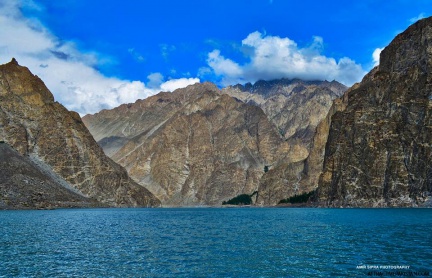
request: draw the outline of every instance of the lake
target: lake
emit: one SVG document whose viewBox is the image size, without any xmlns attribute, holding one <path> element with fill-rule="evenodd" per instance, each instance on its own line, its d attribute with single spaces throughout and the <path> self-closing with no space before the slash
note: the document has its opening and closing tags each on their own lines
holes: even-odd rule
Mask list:
<svg viewBox="0 0 432 278">
<path fill-rule="evenodd" d="M 333 277 L 398 276 L 425 277 L 432 273 L 432 209 L 336 209 L 288 208 L 163 208 L 159 209 L 63 209 L 47 211 L 0 211 L 0 277 Z"/>
</svg>

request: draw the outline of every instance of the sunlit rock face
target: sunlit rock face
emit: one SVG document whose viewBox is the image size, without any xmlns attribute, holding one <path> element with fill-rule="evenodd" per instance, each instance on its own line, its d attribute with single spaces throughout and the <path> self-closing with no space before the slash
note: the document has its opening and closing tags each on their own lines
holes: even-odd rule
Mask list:
<svg viewBox="0 0 432 278">
<path fill-rule="evenodd" d="M 209 82 L 190 86 L 170 93 L 162 93 L 129 105 L 123 105 L 112 110 L 85 117 L 85 123 L 113 159 L 125 167 L 134 179 L 147 187 L 166 205 L 219 205 L 225 200 L 242 193 L 252 193 L 257 190 L 260 179 L 264 172 L 264 167 L 277 161 L 281 153 L 285 153 L 289 148 L 260 108 L 242 102 L 220 92 L 218 88 Z"/>
<path fill-rule="evenodd" d="M 17 151 L 19 155 L 28 157 L 32 161 L 43 168 L 68 184 L 81 195 L 92 198 L 105 205 L 112 206 L 156 206 L 161 203 L 147 190 L 130 179 L 124 169 L 107 157 L 88 131 L 77 113 L 69 111 L 57 102 L 41 80 L 26 68 L 18 65 L 17 60 L 13 60 L 9 63 L 0 66 L 0 140 Z"/>
<path fill-rule="evenodd" d="M 294 193 L 292 184 L 284 182 L 285 175 L 296 176 L 301 169 L 295 169 L 275 179 L 268 178 L 268 173 L 279 174 L 276 169 L 281 169 L 292 163 L 304 162 L 309 155 L 312 134 L 318 122 L 326 116 L 333 99 L 342 94 L 344 86 L 336 82 L 305 82 L 297 80 L 272 81 L 262 88 L 263 81 L 256 83 L 255 92 L 244 91 L 248 86 L 235 86 L 220 90 L 212 83 L 195 84 L 171 93 L 164 92 L 133 104 L 125 104 L 111 110 L 105 110 L 93 115 L 88 115 L 83 118 L 85 124 L 108 155 L 126 168 L 130 176 L 153 192 L 166 205 L 219 205 L 224 201 L 244 193 L 249 194 L 259 191 L 254 197 L 255 205 L 272 205 Z M 279 192 L 264 200 L 261 196 L 266 196 L 267 187 Z M 279 110 L 291 109 L 288 114 Z M 305 119 L 305 123 L 300 123 L 301 119 Z M 289 115 L 287 121 L 284 115 Z M 307 190 L 302 187 L 300 191 Z"/>
<path fill-rule="evenodd" d="M 319 183 L 319 200 L 322 205 L 329 206 L 376 207 L 415 206 L 424 204 L 432 190 L 432 156 L 431 152 L 432 132 L 432 17 L 419 21 L 397 36 L 381 53 L 380 64 L 367 75 L 360 84 L 345 93 L 346 107 L 331 117 L 331 125 L 325 152 L 324 168 Z"/>
</svg>

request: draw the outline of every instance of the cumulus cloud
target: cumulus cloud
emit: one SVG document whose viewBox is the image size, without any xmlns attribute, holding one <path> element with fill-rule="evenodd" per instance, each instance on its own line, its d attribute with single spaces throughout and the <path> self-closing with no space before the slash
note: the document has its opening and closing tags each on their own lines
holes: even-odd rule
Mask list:
<svg viewBox="0 0 432 278">
<path fill-rule="evenodd" d="M 379 65 L 380 59 L 380 55 L 381 51 L 385 48 L 376 48 L 373 52 L 372 56 L 374 64 L 374 67 L 378 65 Z"/>
<path fill-rule="evenodd" d="M 244 71 L 242 67 L 237 63 L 229 59 L 228 59 L 221 55 L 219 50 L 214 50 L 208 54 L 207 62 L 209 66 L 214 73 L 215 74 L 223 77 L 222 82 L 223 85 L 227 85 L 235 83 L 242 83 L 243 79 Z M 200 74 L 207 74 L 210 70 L 207 68 L 203 68 L 199 70 Z"/>
<path fill-rule="evenodd" d="M 229 85 L 236 81 L 245 82 L 254 82 L 260 79 L 293 78 L 299 78 L 307 80 L 337 80 L 347 85 L 350 85 L 361 80 L 365 73 L 361 66 L 347 57 L 343 57 L 337 61 L 333 58 L 325 56 L 321 54 L 324 48 L 322 37 L 314 37 L 311 44 L 302 48 L 298 46 L 296 42 L 288 38 L 283 38 L 276 36 L 267 36 L 257 31 L 248 35 L 242 42 L 242 48 L 249 59 L 249 63 L 241 64 L 223 56 L 219 50 L 214 50 L 208 54 L 207 60 L 208 66 L 212 69 L 213 73 L 221 77 L 221 83 L 224 85 Z"/>
<path fill-rule="evenodd" d="M 28 19 L 23 16 L 20 9 L 25 5 L 29 8 L 39 8 L 30 0 L 25 1 L 11 0 L 0 0 L 0 63 L 5 63 L 10 61 L 12 57 L 16 58 L 20 64 L 28 67 L 31 71 L 42 79 L 54 95 L 55 99 L 71 110 L 78 111 L 81 115 L 97 112 L 102 109 L 109 109 L 124 103 L 133 102 L 139 98 L 145 98 L 162 90 L 172 90 L 200 81 L 194 78 L 164 81 L 163 76 L 157 74 L 149 75 L 149 86 L 140 81 L 122 80 L 118 78 L 105 76 L 96 69 L 103 61 L 97 53 L 82 53 L 72 42 L 62 41 L 35 19 Z M 141 55 L 131 48 L 129 53 L 139 60 Z"/>
<path fill-rule="evenodd" d="M 167 91 L 171 92 L 178 88 L 183 88 L 189 85 L 190 85 L 201 82 L 200 81 L 200 79 L 196 78 L 182 78 L 178 79 L 174 79 L 166 81 L 167 82 L 162 83 L 160 87 L 162 91 Z"/>
<path fill-rule="evenodd" d="M 147 83 L 150 88 L 159 88 L 162 83 L 163 83 L 164 77 L 161 73 L 157 72 L 155 73 L 151 73 L 151 74 L 147 76 L 148 82 L 149 83 Z"/>
</svg>

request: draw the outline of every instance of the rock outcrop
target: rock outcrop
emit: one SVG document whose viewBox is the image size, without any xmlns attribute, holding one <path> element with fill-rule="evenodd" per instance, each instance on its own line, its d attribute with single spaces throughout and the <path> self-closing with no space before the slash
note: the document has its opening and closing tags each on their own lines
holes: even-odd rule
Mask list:
<svg viewBox="0 0 432 278">
<path fill-rule="evenodd" d="M 133 104 L 124 105 L 109 111 L 102 111 L 94 115 L 85 116 L 84 120 L 89 129 L 112 156 L 112 158 L 126 168 L 130 176 L 153 192 L 166 205 L 220 205 L 223 201 L 243 193 L 251 194 L 258 189 L 259 181 L 266 167 L 279 159 L 281 154 L 289 153 L 289 145 L 284 141 L 259 107 L 246 104 L 220 92 L 212 83 L 204 83 L 189 86 L 170 93 L 161 93 L 144 100 L 140 100 Z"/>
<path fill-rule="evenodd" d="M 125 169 L 108 158 L 94 140 L 77 113 L 69 111 L 57 102 L 41 80 L 26 68 L 21 66 L 20 67 L 14 58 L 10 63 L 0 66 L 0 141 L 6 143 L 14 149 L 21 155 L 36 163 L 45 165 L 84 196 L 96 199 L 101 203 L 110 206 L 157 206 L 161 203 L 147 190 L 129 178 Z M 52 194 L 48 191 L 41 194 Z"/>
<path fill-rule="evenodd" d="M 248 103 L 261 107 L 268 117 L 269 120 L 275 125 L 282 136 L 288 141 L 292 143 L 299 143 L 307 147 L 310 143 L 315 133 L 316 127 L 327 114 L 332 104 L 333 100 L 341 96 L 346 91 L 347 87 L 336 81 L 305 81 L 297 79 L 277 79 L 279 80 L 266 81 L 260 80 L 253 84 L 249 83 L 242 85 L 229 86 L 223 89 L 222 92 Z"/>
<path fill-rule="evenodd" d="M 261 107 L 269 119 L 277 128 L 281 135 L 291 147 L 291 153 L 282 160 L 276 162 L 262 178 L 258 190 L 257 204 L 264 205 L 273 205 L 284 199 L 294 195 L 309 192 L 316 189 L 323 162 L 325 143 L 327 139 L 330 117 L 329 110 L 334 111 L 340 109 L 337 103 L 332 105 L 333 101 L 342 95 L 347 88 L 343 85 L 335 81 L 309 81 L 283 79 L 270 81 L 259 81 L 254 84 L 239 85 L 227 87 L 222 91 L 245 102 Z"/>
<path fill-rule="evenodd" d="M 87 115 L 82 119 L 107 154 L 127 169 L 130 176 L 153 192 L 166 205 L 217 205 L 240 194 L 251 194 L 258 191 L 253 200 L 260 205 L 273 205 L 295 193 L 294 186 L 302 172 L 311 147 L 312 132 L 320 120 L 326 116 L 333 99 L 341 95 L 345 87 L 338 82 L 309 82 L 282 79 L 268 82 L 261 81 L 251 85 L 228 87 L 221 91 L 211 83 L 196 84 L 170 93 L 164 92 L 133 104 L 125 104 L 111 110 L 104 110 L 94 115 Z M 302 193 L 309 189 L 301 184 L 295 192 Z M 296 168 L 291 165 L 303 165 Z M 267 113 L 260 108 L 267 109 Z M 277 193 L 267 194 L 271 191 Z"/>
<path fill-rule="evenodd" d="M 319 181 L 318 200 L 321 205 L 335 207 L 400 207 L 421 205 L 430 198 L 432 190 L 432 68 L 432 17 L 418 21 L 400 34 L 382 51 L 379 66 L 373 69 L 360 83 L 345 94 L 346 107 L 332 116 L 331 125 L 325 152 L 324 169 Z"/>
<path fill-rule="evenodd" d="M 100 207 L 102 204 L 94 199 L 87 198 L 59 177 L 54 173 L 50 171 L 49 167 L 36 163 L 26 156 L 22 156 L 5 143 L 0 143 L 0 209 L 42 209 L 72 207 Z"/>
</svg>

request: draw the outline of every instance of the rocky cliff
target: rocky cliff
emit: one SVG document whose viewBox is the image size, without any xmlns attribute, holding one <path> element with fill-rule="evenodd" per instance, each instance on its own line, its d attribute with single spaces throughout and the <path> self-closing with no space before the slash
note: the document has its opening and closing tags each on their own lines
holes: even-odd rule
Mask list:
<svg viewBox="0 0 432 278">
<path fill-rule="evenodd" d="M 227 87 L 222 91 L 245 102 L 261 107 L 269 119 L 277 128 L 280 133 L 292 149 L 290 155 L 274 164 L 267 173 L 263 175 L 258 189 L 259 193 L 257 203 L 263 205 L 275 205 L 281 200 L 294 195 L 309 192 L 316 189 L 323 162 L 325 143 L 327 139 L 330 117 L 329 110 L 334 111 L 340 109 L 338 103 L 332 104 L 334 100 L 341 96 L 347 88 L 336 81 L 309 81 L 282 79 L 270 81 L 259 81 L 254 84 L 239 85 Z"/>
<path fill-rule="evenodd" d="M 259 181 L 264 172 L 266 165 L 270 165 L 290 151 L 289 145 L 285 142 L 260 108 L 252 105 L 248 105 L 227 95 L 223 94 L 212 83 L 204 83 L 189 86 L 171 93 L 162 93 L 129 105 L 123 105 L 115 109 L 84 117 L 85 122 L 96 138 L 100 139 L 104 135 L 108 136 L 99 141 L 111 154 L 114 160 L 124 166 L 135 180 L 149 188 L 166 205 L 219 205 L 224 201 L 242 193 L 252 193 L 258 189 Z"/>
<path fill-rule="evenodd" d="M 156 206 L 160 204 L 159 200 L 143 187 L 137 184 L 129 178 L 126 171 L 106 156 L 90 134 L 77 113 L 69 111 L 55 101 L 52 95 L 41 80 L 26 68 L 21 66 L 13 59 L 10 63 L 0 66 L 0 141 L 4 142 L 17 151 L 19 155 L 27 157 L 36 164 L 46 165 L 53 172 L 84 196 L 97 199 L 101 203 L 111 206 Z M 21 178 L 25 178 L 24 174 Z"/>
<path fill-rule="evenodd" d="M 432 191 L 432 154 L 431 150 L 432 130 L 432 17 L 418 21 L 400 34 L 382 51 L 379 66 L 372 70 L 360 83 L 345 94 L 346 107 L 332 116 L 330 129 L 325 154 L 323 173 L 320 178 L 318 200 L 323 206 L 382 207 L 407 206 L 418 206 L 427 201 Z"/>
<path fill-rule="evenodd" d="M 307 191 L 311 186 L 305 186 L 303 182 L 299 185 L 297 177 L 303 172 L 306 159 L 312 146 L 311 139 L 317 124 L 326 116 L 333 99 L 341 95 L 345 87 L 338 82 L 310 82 L 283 79 L 268 82 L 260 81 L 253 85 L 249 84 L 225 88 L 221 91 L 211 83 L 196 84 L 172 93 L 164 92 L 133 104 L 125 104 L 111 110 L 105 110 L 93 115 L 87 115 L 82 119 L 107 154 L 127 169 L 130 176 L 153 192 L 166 205 L 217 205 L 240 194 L 250 194 L 259 190 L 258 197 L 253 199 L 260 205 L 272 205 L 289 196 Z M 292 167 L 297 164 L 303 167 Z"/>
</svg>

